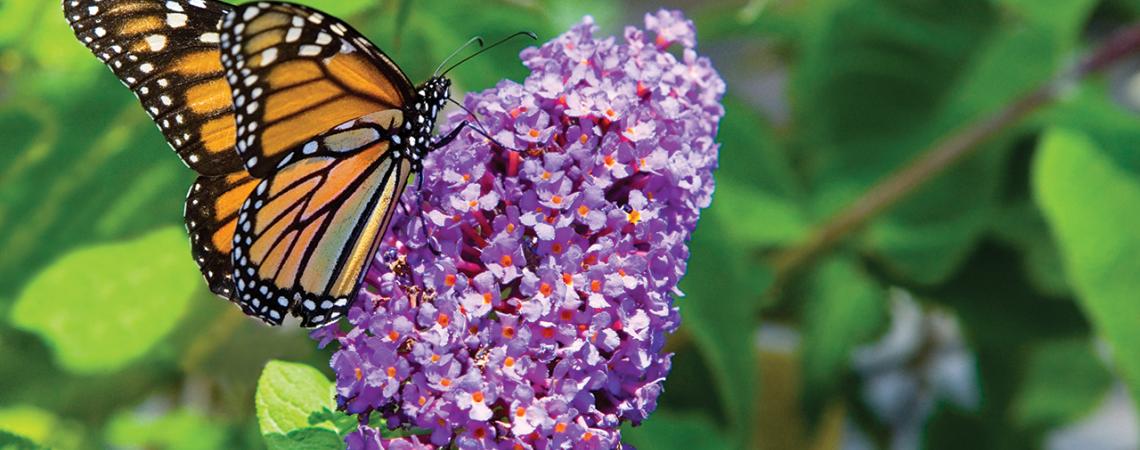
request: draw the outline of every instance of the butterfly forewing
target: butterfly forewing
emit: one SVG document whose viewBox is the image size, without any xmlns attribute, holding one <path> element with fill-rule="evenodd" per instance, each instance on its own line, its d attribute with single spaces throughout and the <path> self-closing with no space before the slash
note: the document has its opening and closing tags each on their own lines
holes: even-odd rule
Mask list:
<svg viewBox="0 0 1140 450">
<path fill-rule="evenodd" d="M 234 7 L 210 0 L 63 0 L 64 11 L 76 36 L 132 90 L 157 124 L 171 146 L 187 165 L 199 173 L 210 175 L 225 175 L 241 170 L 241 160 L 234 151 L 236 132 L 231 93 L 220 62 L 219 27 L 223 18 Z"/>
<path fill-rule="evenodd" d="M 276 325 L 291 311 L 301 318 L 303 326 L 317 326 L 342 316 L 357 293 L 362 276 L 367 269 L 411 171 L 410 162 L 390 154 L 386 130 L 398 127 L 402 119 L 398 111 L 392 110 L 371 115 L 329 132 L 295 149 L 287 162 L 271 177 L 261 182 L 241 209 L 234 238 L 233 259 L 238 301 L 246 311 Z"/>
<path fill-rule="evenodd" d="M 400 109 L 411 97 L 412 85 L 395 64 L 357 32 L 342 22 L 312 9 L 292 4 L 259 2 L 239 6 L 223 21 L 221 42 L 223 51 L 222 60 L 233 95 L 237 113 L 237 149 L 251 174 L 264 178 L 270 176 L 289 151 L 335 126 L 374 112 L 390 109 Z"/>
</svg>

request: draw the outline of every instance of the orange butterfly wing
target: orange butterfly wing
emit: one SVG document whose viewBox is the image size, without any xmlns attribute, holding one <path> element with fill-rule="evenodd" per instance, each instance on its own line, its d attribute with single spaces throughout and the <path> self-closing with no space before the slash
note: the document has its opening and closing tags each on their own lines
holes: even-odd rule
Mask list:
<svg viewBox="0 0 1140 450">
<path fill-rule="evenodd" d="M 237 148 L 251 174 L 263 178 L 271 176 L 287 152 L 335 126 L 377 111 L 402 108 L 412 96 L 412 87 L 406 76 L 391 60 L 361 35 L 343 22 L 312 9 L 292 4 L 263 2 L 238 6 L 224 21 L 221 42 L 223 50 L 222 59 L 237 110 Z"/>
<path fill-rule="evenodd" d="M 278 325 L 289 312 L 301 317 L 303 326 L 317 326 L 336 319 L 345 313 L 355 296 L 412 170 L 410 160 L 394 157 L 389 150 L 388 131 L 400 125 L 403 116 L 395 109 L 364 117 L 305 144 L 295 151 L 305 156 L 290 156 L 287 163 L 272 177 L 261 182 L 241 209 L 234 238 L 233 259 L 238 301 L 248 313 Z"/>
<path fill-rule="evenodd" d="M 228 299 L 232 299 L 236 291 L 231 277 L 233 271 L 231 258 L 233 234 L 237 226 L 238 211 L 243 203 L 253 191 L 259 180 L 243 172 L 224 176 L 200 176 L 192 186 L 187 196 L 184 213 L 187 230 L 191 239 L 193 257 L 198 264 L 212 292 Z"/>
<path fill-rule="evenodd" d="M 236 125 L 231 94 L 221 62 L 219 24 L 233 6 L 210 0 L 64 0 L 64 11 L 75 34 L 138 98 L 183 162 L 196 171 L 208 175 L 225 175 L 242 170 L 241 160 L 234 150 L 236 140 Z"/>
</svg>

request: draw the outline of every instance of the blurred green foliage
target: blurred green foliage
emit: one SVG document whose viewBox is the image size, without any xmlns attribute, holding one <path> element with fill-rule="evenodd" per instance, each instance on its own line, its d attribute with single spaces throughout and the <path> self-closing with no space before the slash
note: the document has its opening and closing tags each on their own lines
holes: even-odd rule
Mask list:
<svg viewBox="0 0 1140 450">
<path fill-rule="evenodd" d="M 1065 87 L 1061 99 L 986 142 L 977 154 L 934 179 L 809 266 L 807 272 L 772 291 L 774 253 L 800 244 L 821 223 L 930 146 L 1056 76 L 1113 28 L 1140 19 L 1140 2 L 1132 0 L 718 0 L 685 6 L 697 23 L 700 47 L 729 82 L 716 195 L 692 241 L 690 266 L 677 301 L 685 323 L 668 348 L 677 354 L 658 411 L 641 427 L 626 427 L 628 443 L 647 449 L 837 448 L 855 428 L 874 446 L 887 446 L 899 430 L 867 401 L 868 375 L 852 368 L 852 353 L 881 338 L 891 320 L 888 290 L 896 286 L 916 294 L 921 311 L 948 311 L 961 329 L 961 344 L 974 358 L 980 404 L 969 409 L 935 398 L 919 439 L 925 448 L 1037 448 L 1054 429 L 1088 417 L 1118 378 L 1140 393 L 1140 158 L 1136 92 L 1127 91 L 1136 63 Z M 130 94 L 73 38 L 55 1 L 7 0 L 0 7 L 0 176 L 0 448 L 336 448 L 348 425 L 331 403 L 328 358 L 301 330 L 264 328 L 208 293 L 191 261 L 181 223 L 182 198 L 194 175 L 180 165 Z M 442 58 L 475 34 L 493 38 L 525 28 L 547 40 L 590 13 L 608 35 L 662 5 L 645 1 L 303 0 L 349 21 L 389 52 L 415 80 L 424 79 Z M 452 73 L 459 90 L 475 91 L 527 74 L 512 51 L 489 52 Z M 934 360 L 920 333 L 914 359 L 896 361 L 900 367 L 922 367 Z"/>
</svg>

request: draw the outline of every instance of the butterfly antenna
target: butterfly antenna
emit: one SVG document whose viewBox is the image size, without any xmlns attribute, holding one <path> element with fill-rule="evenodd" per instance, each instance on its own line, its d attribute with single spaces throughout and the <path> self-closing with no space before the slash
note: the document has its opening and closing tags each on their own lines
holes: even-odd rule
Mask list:
<svg viewBox="0 0 1140 450">
<path fill-rule="evenodd" d="M 510 149 L 495 139 L 487 132 L 485 127 L 474 113 L 459 102 L 453 99 L 449 98 L 447 100 L 451 102 L 464 111 L 471 117 L 475 124 L 470 127 L 473 131 L 487 139 L 499 147 L 512 151 L 515 150 Z"/>
<path fill-rule="evenodd" d="M 520 31 L 504 38 L 488 46 L 482 48 L 478 51 L 462 59 L 442 72 L 439 76 L 445 75 L 453 69 L 465 62 L 481 54 L 486 51 L 517 37 L 522 36 L 527 36 L 534 40 L 539 40 L 535 33 L 527 31 Z"/>
<path fill-rule="evenodd" d="M 441 62 L 433 74 L 433 77 L 439 75 L 439 72 L 449 60 L 455 56 L 463 50 L 468 47 L 474 43 L 477 43 L 479 47 L 483 47 L 484 42 L 481 36 L 475 36 L 454 51 L 447 57 Z"/>
</svg>

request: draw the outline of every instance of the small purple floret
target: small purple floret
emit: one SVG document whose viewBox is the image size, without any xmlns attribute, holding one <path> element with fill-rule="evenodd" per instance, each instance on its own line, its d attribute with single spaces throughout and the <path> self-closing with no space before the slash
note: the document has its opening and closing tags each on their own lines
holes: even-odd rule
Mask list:
<svg viewBox="0 0 1140 450">
<path fill-rule="evenodd" d="M 628 27 L 622 39 L 597 39 L 591 17 L 542 47 L 525 49 L 520 55 L 532 74 L 521 84 L 505 80 L 492 89 L 467 95 L 464 102 L 503 148 L 470 130 L 426 159 L 422 192 L 411 189 L 402 197 L 411 215 L 398 208 L 381 253 L 366 276 L 366 287 L 349 313 L 350 332 L 331 325 L 312 334 L 324 344 L 335 340 L 339 347 L 331 363 L 337 374 L 337 399 L 341 408 L 363 420 L 384 418 L 388 427 L 421 434 L 385 440 L 378 430 L 363 424 L 346 439 L 350 449 L 383 448 L 613 448 L 620 440 L 620 424 L 642 422 L 655 408 L 672 356 L 662 352 L 666 336 L 679 326 L 679 314 L 671 302 L 689 254 L 686 244 L 703 208 L 710 205 L 718 147 L 715 140 L 725 85 L 707 59 L 697 56 L 694 25 L 679 12 L 662 11 L 646 16 L 646 31 Z M 442 127 L 444 132 L 471 118 L 455 112 Z"/>
</svg>

